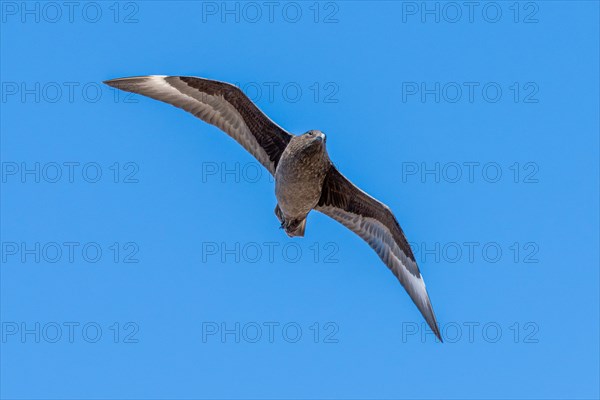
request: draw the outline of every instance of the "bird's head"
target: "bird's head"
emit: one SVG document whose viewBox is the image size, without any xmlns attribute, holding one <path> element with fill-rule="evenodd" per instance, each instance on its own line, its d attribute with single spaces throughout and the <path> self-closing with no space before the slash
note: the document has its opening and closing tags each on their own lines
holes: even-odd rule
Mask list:
<svg viewBox="0 0 600 400">
<path fill-rule="evenodd" d="M 288 146 L 293 153 L 302 154 L 304 159 L 313 162 L 319 159 L 327 158 L 326 141 L 325 134 L 317 130 L 311 130 L 303 134 L 294 137 Z"/>
<path fill-rule="evenodd" d="M 310 130 L 300 136 L 300 140 L 305 148 L 319 148 L 324 149 L 326 142 L 326 135 L 322 132 L 318 130 Z"/>
<path fill-rule="evenodd" d="M 310 130 L 305 133 L 297 137 L 299 146 L 305 154 L 309 155 L 326 154 L 326 137 L 324 133 L 318 130 Z"/>
<path fill-rule="evenodd" d="M 305 133 L 302 136 L 306 138 L 305 140 L 311 141 L 324 144 L 326 143 L 326 135 L 322 132 L 318 130 L 310 130 Z"/>
</svg>

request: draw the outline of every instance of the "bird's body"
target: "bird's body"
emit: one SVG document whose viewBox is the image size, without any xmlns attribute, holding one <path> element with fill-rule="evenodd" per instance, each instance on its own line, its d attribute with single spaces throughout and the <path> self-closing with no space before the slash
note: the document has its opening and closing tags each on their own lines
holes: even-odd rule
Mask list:
<svg viewBox="0 0 600 400">
<path fill-rule="evenodd" d="M 234 139 L 256 158 L 275 177 L 276 215 L 289 237 L 304 236 L 307 216 L 313 209 L 329 216 L 351 230 L 367 242 L 399 280 L 437 337 L 442 339 L 424 282 L 411 249 L 400 226 L 389 207 L 360 190 L 338 171 L 328 157 L 325 136 L 321 131 L 312 130 L 298 136 L 288 133 L 263 114 L 240 89 L 227 83 L 195 77 L 154 75 L 110 80 L 104 83 L 119 89 L 144 95 L 176 106 L 221 129 Z"/>
<path fill-rule="evenodd" d="M 324 179 L 331 166 L 325 144 L 325 135 L 319 131 L 312 130 L 303 135 L 292 138 L 290 142 L 282 154 L 275 172 L 275 194 L 278 202 L 275 212 L 287 234 L 291 236 L 304 236 L 305 221 L 309 212 L 316 207 L 321 196 Z"/>
</svg>

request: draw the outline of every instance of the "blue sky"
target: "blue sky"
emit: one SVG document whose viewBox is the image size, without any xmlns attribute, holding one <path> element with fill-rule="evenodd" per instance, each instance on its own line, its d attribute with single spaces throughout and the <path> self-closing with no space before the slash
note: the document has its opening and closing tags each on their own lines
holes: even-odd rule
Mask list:
<svg viewBox="0 0 600 400">
<path fill-rule="evenodd" d="M 599 398 L 599 185 L 598 2 L 481 2 L 471 8 L 463 3 L 411 2 L 126 2 L 25 3 L 1 2 L 1 150 L 2 166 L 0 395 L 4 398 L 569 398 Z M 124 95 L 100 84 L 104 79 L 145 74 L 193 75 L 237 83 L 276 122 L 295 134 L 318 128 L 327 134 L 330 157 L 348 178 L 393 209 L 414 249 L 446 342 L 437 344 L 407 294 L 370 248 L 352 233 L 324 215 L 310 214 L 305 239 L 290 239 L 278 228 L 272 180 L 251 156 L 222 132 L 170 106 L 145 98 Z"/>
</svg>

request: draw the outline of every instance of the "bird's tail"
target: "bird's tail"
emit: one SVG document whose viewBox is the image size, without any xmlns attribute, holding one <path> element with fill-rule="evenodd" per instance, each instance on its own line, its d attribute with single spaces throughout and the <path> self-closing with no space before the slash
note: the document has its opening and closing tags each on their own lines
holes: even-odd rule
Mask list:
<svg viewBox="0 0 600 400">
<path fill-rule="evenodd" d="M 291 237 L 304 237 L 306 224 L 306 218 L 300 222 L 296 222 L 286 229 L 286 233 Z"/>
<path fill-rule="evenodd" d="M 283 228 L 289 237 L 303 237 L 305 232 L 306 222 L 306 218 L 299 220 L 289 220 L 291 221 L 286 220 L 278 204 L 274 211 L 277 217 L 281 223 L 281 228 Z"/>
</svg>

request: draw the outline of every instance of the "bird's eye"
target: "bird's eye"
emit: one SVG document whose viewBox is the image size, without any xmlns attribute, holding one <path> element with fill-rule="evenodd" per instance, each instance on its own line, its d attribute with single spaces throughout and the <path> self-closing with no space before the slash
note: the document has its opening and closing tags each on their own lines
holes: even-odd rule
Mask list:
<svg viewBox="0 0 600 400">
<path fill-rule="evenodd" d="M 310 133 L 309 131 L 309 136 L 313 136 L 314 134 L 315 133 L 311 131 Z"/>
</svg>

